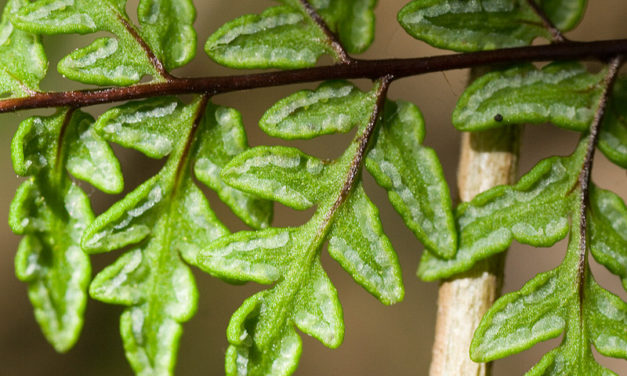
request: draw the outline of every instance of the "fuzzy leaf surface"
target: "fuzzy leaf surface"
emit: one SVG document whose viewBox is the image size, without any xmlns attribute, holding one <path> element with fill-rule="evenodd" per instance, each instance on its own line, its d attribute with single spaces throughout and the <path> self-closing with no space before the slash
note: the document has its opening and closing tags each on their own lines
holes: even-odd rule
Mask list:
<svg viewBox="0 0 627 376">
<path fill-rule="evenodd" d="M 456 211 L 456 217 L 459 228 L 460 243 L 458 251 L 454 258 L 448 260 L 439 258 L 428 252 L 424 253 L 418 270 L 419 277 L 427 281 L 443 278 L 468 270 L 478 261 L 507 249 L 513 240 L 535 246 L 550 246 L 567 235 L 569 227 L 569 218 L 575 197 L 573 191 L 585 156 L 586 146 L 586 137 L 580 143 L 576 151 L 569 157 L 551 157 L 540 162 L 514 186 L 498 186 L 478 195 L 470 202 L 461 204 Z"/>
<path fill-rule="evenodd" d="M 488 314 L 483 318 L 482 323 L 475 333 L 471 349 L 471 358 L 477 360 L 482 359 L 498 359 L 525 350 L 542 341 L 559 336 L 565 328 L 568 305 L 572 303 L 573 293 L 567 273 L 560 273 L 559 268 L 545 273 L 540 274 L 525 284 L 521 290 L 506 295 L 498 300 L 498 304 L 493 305 Z"/>
<path fill-rule="evenodd" d="M 602 125 L 598 146 L 599 148 L 608 159 L 620 166 L 627 169 L 627 106 L 624 104 L 627 103 L 627 78 L 617 79 L 614 85 L 613 92 L 606 110 Z"/>
<path fill-rule="evenodd" d="M 276 201 L 293 208 L 301 210 L 308 209 L 321 199 L 326 192 L 322 189 L 324 182 L 319 180 L 323 177 L 324 163 L 315 157 L 307 155 L 295 148 L 276 146 L 260 146 L 246 151 L 234 158 L 232 162 L 223 169 L 221 176 L 231 186 L 247 191 L 253 192 L 260 197 Z"/>
<path fill-rule="evenodd" d="M 405 223 L 427 248 L 441 257 L 448 258 L 453 257 L 457 250 L 457 236 L 449 192 L 439 160 L 433 150 L 421 145 L 424 137 L 424 121 L 418 108 L 411 103 L 398 101 L 386 103 L 382 122 L 376 141 L 366 160 L 366 167 L 380 185 L 388 191 L 389 198 L 394 207 L 401 215 Z"/>
<path fill-rule="evenodd" d="M 188 320 L 196 310 L 197 293 L 193 277 L 187 263 L 195 264 L 197 255 L 206 245 L 228 233 L 209 207 L 209 203 L 195 183 L 192 174 L 200 160 L 214 160 L 212 145 L 230 148 L 243 148 L 240 130 L 239 115 L 232 110 L 206 103 L 200 98 L 186 106 L 176 98 L 156 98 L 126 104 L 110 110 L 100 118 L 97 127 L 105 138 L 136 149 L 154 157 L 169 156 L 162 170 L 96 219 L 83 236 L 82 245 L 89 253 L 104 252 L 131 246 L 115 263 L 97 275 L 90 287 L 90 296 L 105 302 L 127 306 L 121 318 L 121 331 L 127 357 L 136 373 L 142 375 L 171 374 L 174 367 L 179 338 L 182 332 L 181 323 Z M 214 165 L 218 170 L 223 162 L 218 160 Z M 221 140 L 206 140 L 207 137 L 221 137 Z M 226 133 L 216 128 L 230 127 Z M 148 139 L 161 141 L 149 143 Z"/>
<path fill-rule="evenodd" d="M 469 86 L 459 100 L 453 114 L 453 124 L 461 131 L 477 131 L 515 124 L 550 122 L 560 127 L 578 131 L 586 131 L 592 121 L 602 93 L 605 70 L 595 74 L 589 73 L 585 67 L 578 63 L 553 63 L 540 70 L 529 64 L 487 74 L 476 80 Z"/>
<path fill-rule="evenodd" d="M 402 300 L 404 293 L 397 257 L 388 238 L 384 233 L 379 218 L 379 211 L 367 196 L 360 183 L 359 183 L 345 205 L 338 211 L 329 236 L 329 254 L 346 270 L 351 274 L 355 281 L 386 305 L 390 305 Z"/>
<path fill-rule="evenodd" d="M 267 9 L 259 15 L 245 15 L 227 23 L 210 36 L 205 46 L 206 53 L 217 63 L 234 68 L 277 68 L 288 69 L 309 67 L 314 65 L 322 54 L 333 54 L 333 51 L 327 43 L 325 35 L 311 19 L 300 9 L 288 6 L 275 6 Z"/>
<path fill-rule="evenodd" d="M 284 5 L 272 7 L 257 15 L 245 15 L 227 23 L 210 36 L 205 46 L 205 50 L 212 59 L 220 64 L 235 68 L 277 68 L 288 69 L 310 67 L 315 65 L 319 57 L 327 54 L 338 60 L 338 54 L 330 47 L 330 42 L 321 27 L 312 20 L 300 0 L 280 0 Z M 350 53 L 359 53 L 367 49 L 374 39 L 374 8 L 377 0 L 314 0 L 309 3 L 319 14 L 332 32 L 337 35 L 344 48 Z"/>
<path fill-rule="evenodd" d="M 11 97 L 17 97 L 28 96 L 39 89 L 39 83 L 46 74 L 48 62 L 39 37 L 33 34 L 16 29 L 10 21 L 11 16 L 17 12 L 23 6 L 28 4 L 28 0 L 8 0 L 6 4 L 0 22 L 0 95 Z"/>
<path fill-rule="evenodd" d="M 74 51 L 60 61 L 58 67 L 59 72 L 71 79 L 86 83 L 101 85 L 128 85 L 139 82 L 144 76 L 149 75 L 158 81 L 166 79 L 165 71 L 183 65 L 193 57 L 195 50 L 195 33 L 192 26 L 196 14 L 190 0 L 141 0 L 138 11 L 140 26 L 139 30 L 132 24 L 125 11 L 126 0 L 41 0 L 24 6 L 12 18 L 12 22 L 19 28 L 33 33 L 50 35 L 54 34 L 73 33 L 86 34 L 100 31 L 112 33 L 115 37 L 98 38 L 88 46 Z"/>
<path fill-rule="evenodd" d="M 77 178 L 88 182 L 107 193 L 118 193 L 122 191 L 123 187 L 123 180 L 119 163 L 113 152 L 107 142 L 95 131 L 94 120 L 89 114 L 78 112 L 74 115 L 73 121 L 66 131 L 65 141 L 68 145 L 68 151 L 67 168 L 70 173 Z"/>
<path fill-rule="evenodd" d="M 210 104 L 203 119 L 198 135 L 199 141 L 199 155 L 194 164 L 194 173 L 199 180 L 217 192 L 221 200 L 229 206 L 233 212 L 247 224 L 254 228 L 265 228 L 269 226 L 272 218 L 272 203 L 234 188 L 224 183 L 220 176 L 222 169 L 235 157 L 248 149 L 248 144 L 241 115 L 235 110 Z"/>
<path fill-rule="evenodd" d="M 406 31 L 415 38 L 422 40 L 436 47 L 460 51 L 469 51 L 488 50 L 528 45 L 538 36 L 549 40 L 551 36 L 544 27 L 540 18 L 525 0 L 414 0 L 405 6 L 398 14 L 398 20 Z M 568 30 L 575 26 L 582 17 L 586 4 L 585 0 L 534 0 L 553 23 L 561 30 Z"/>
<path fill-rule="evenodd" d="M 60 352 L 68 351 L 78 339 L 83 323 L 83 318 L 91 269 L 88 257 L 80 248 L 80 240 L 84 230 L 94 219 L 87 195 L 67 176 L 66 169 L 79 178 L 86 178 L 80 172 L 89 171 L 95 174 L 86 179 L 101 189 L 121 188 L 122 180 L 118 163 L 107 144 L 93 133 L 93 119 L 88 115 L 79 111 L 60 110 L 54 115 L 47 117 L 32 117 L 21 123 L 11 145 L 14 168 L 19 175 L 30 176 L 29 180 L 21 185 L 11 205 L 9 223 L 13 231 L 24 236 L 19 246 L 15 261 L 16 274 L 20 280 L 28 283 L 29 296 L 35 311 L 35 316 L 49 342 Z M 107 182 L 96 173 L 100 171 L 110 174 Z M 98 155 L 98 159 L 92 159 L 92 155 Z"/>
<path fill-rule="evenodd" d="M 330 254 L 348 271 L 355 280 L 386 305 L 401 301 L 404 293 L 398 261 L 388 239 L 383 233 L 377 208 L 369 201 L 359 181 L 347 191 L 345 185 L 359 152 L 360 136 L 366 129 L 370 118 L 362 115 L 356 138 L 341 157 L 334 161 L 325 163 L 294 148 L 282 147 L 256 147 L 235 157 L 222 171 L 222 177 L 229 184 L 265 198 L 274 200 L 302 210 L 316 204 L 316 212 L 306 224 L 293 228 L 271 228 L 255 232 L 241 232 L 218 239 L 201 252 L 197 262 L 206 272 L 233 281 L 252 281 L 275 285 L 246 300 L 231 319 L 227 333 L 230 345 L 226 358 L 227 375 L 288 375 L 295 371 L 301 351 L 301 341 L 295 331 L 296 327 L 332 348 L 340 346 L 344 331 L 342 312 L 335 289 L 320 265 L 320 250 L 328 240 Z M 298 98 L 315 96 L 317 92 L 306 91 L 291 97 Z M 315 116 L 321 116 L 315 106 L 310 106 Z M 354 113 L 354 109 L 346 108 L 345 113 Z M 374 100 L 368 112 L 374 112 Z M 282 101 L 280 105 L 286 107 L 290 104 Z M 359 107 L 361 102 L 350 102 Z M 306 108 L 301 116 L 307 117 Z M 326 90 L 323 84 L 319 90 Z"/>
<path fill-rule="evenodd" d="M 360 53 L 365 51 L 370 45 L 374 38 L 375 21 L 374 10 L 378 0 L 310 0 L 310 4 L 314 7 L 329 27 L 338 37 L 344 48 L 350 53 Z M 288 0 L 290 2 L 297 3 L 300 1 Z"/>
<path fill-rule="evenodd" d="M 191 0 L 141 0 L 138 7 L 138 17 L 141 28 L 141 35 L 145 41 L 151 48 L 156 56 L 160 58 L 166 69 L 171 69 L 185 65 L 195 56 L 196 40 L 196 33 L 193 25 L 196 15 L 196 11 Z"/>
<path fill-rule="evenodd" d="M 484 317 L 476 331 L 471 345 L 470 356 L 474 361 L 485 362 L 501 358 L 529 348 L 539 342 L 556 337 L 564 331 L 564 338 L 559 346 L 547 354 L 526 375 L 614 375 L 614 373 L 600 366 L 592 355 L 591 344 L 603 355 L 622 358 L 627 358 L 627 334 L 624 329 L 627 324 L 627 304 L 598 285 L 591 274 L 588 265 L 580 269 L 579 264 L 582 235 L 580 231 L 580 219 L 574 219 L 567 254 L 563 262 L 558 268 L 539 275 L 527 283 L 521 290 L 505 295 L 497 301 Z M 577 203 L 573 208 L 573 215 L 577 216 L 580 208 Z M 577 189 L 578 196 L 581 191 Z"/>
<path fill-rule="evenodd" d="M 279 101 L 268 110 L 264 114 L 260 121 L 260 127 L 270 135 L 286 139 L 307 139 L 327 134 L 342 133 L 347 133 L 357 125 L 368 121 L 371 109 L 376 99 L 372 93 L 364 93 L 352 84 L 346 81 L 326 81 L 314 90 L 306 90 L 300 91 Z"/>
<path fill-rule="evenodd" d="M 597 261 L 608 268 L 612 272 L 621 278 L 623 286 L 627 291 L 627 208 L 621 198 L 612 192 L 593 187 L 590 194 L 590 207 L 588 212 L 590 235 L 590 249 L 592 254 Z"/>
</svg>

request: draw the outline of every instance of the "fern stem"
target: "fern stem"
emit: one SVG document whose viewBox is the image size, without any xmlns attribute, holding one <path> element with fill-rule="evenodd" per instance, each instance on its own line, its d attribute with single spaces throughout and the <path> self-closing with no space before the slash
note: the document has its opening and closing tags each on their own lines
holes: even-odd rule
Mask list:
<svg viewBox="0 0 627 376">
<path fill-rule="evenodd" d="M 551 35 L 553 42 L 557 43 L 561 43 L 569 41 L 563 35 L 560 30 L 556 27 L 546 14 L 534 0 L 526 0 L 529 6 L 536 14 L 542 21 L 543 25 Z"/>
<path fill-rule="evenodd" d="M 301 4 L 308 15 L 319 28 L 325 35 L 329 44 L 336 54 L 341 64 L 350 64 L 355 60 L 349 55 L 336 36 L 329 28 L 327 24 L 311 4 L 306 0 L 300 0 Z"/>
<path fill-rule="evenodd" d="M 372 137 L 375 132 L 376 126 L 381 117 L 390 83 L 394 77 L 389 76 L 385 76 L 377 80 L 379 87 L 376 93 L 376 100 L 375 105 L 367 126 L 363 133 L 358 137 L 357 141 L 359 145 L 356 153 L 349 170 L 343 187 L 338 198 L 333 206 L 332 213 L 334 213 L 343 203 L 347 198 L 361 172 L 365 157 L 371 142 Z"/>
<path fill-rule="evenodd" d="M 404 59 L 355 60 L 350 64 L 341 64 L 294 70 L 218 77 L 182 78 L 173 78 L 165 82 L 138 84 L 126 87 L 116 87 L 86 90 L 58 92 L 42 92 L 26 97 L 0 100 L 0 113 L 26 109 L 71 106 L 79 107 L 158 96 L 188 94 L 204 94 L 213 95 L 237 91 L 333 79 L 346 79 L 369 78 L 374 80 L 389 74 L 394 79 L 434 72 L 516 62 L 567 60 L 575 59 L 582 60 L 606 59 L 619 55 L 627 55 L 627 39 L 592 42 L 572 42 L 550 45 L 523 47 L 479 52 Z"/>
<path fill-rule="evenodd" d="M 472 269 L 442 283 L 439 288 L 436 330 L 430 372 L 430 376 L 459 375 L 483 376 L 489 374 L 489 364 L 473 362 L 469 356 L 469 349 L 474 332 L 484 315 L 499 295 L 502 281 L 505 252 L 479 263 Z M 514 180 L 518 156 L 518 149 L 521 127 L 513 126 L 486 131 L 463 134 L 458 179 L 459 192 L 461 201 L 469 201 L 476 195 L 494 186 L 510 183 Z"/>
<path fill-rule="evenodd" d="M 623 61 L 622 57 L 618 56 L 609 61 L 607 74 L 604 80 L 604 87 L 593 121 L 589 128 L 590 140 L 587 146 L 586 155 L 579 177 L 578 182 L 581 190 L 580 203 L 580 219 L 579 223 L 581 238 L 579 246 L 580 256 L 578 268 L 578 275 L 579 295 L 580 301 L 583 301 L 584 288 L 587 263 L 588 240 L 587 229 L 588 231 L 587 218 L 587 213 L 589 205 L 589 198 L 592 166 L 594 161 L 595 151 L 598 143 L 600 126 L 601 126 L 610 95 L 614 84 L 617 78 L 620 67 Z"/>
</svg>

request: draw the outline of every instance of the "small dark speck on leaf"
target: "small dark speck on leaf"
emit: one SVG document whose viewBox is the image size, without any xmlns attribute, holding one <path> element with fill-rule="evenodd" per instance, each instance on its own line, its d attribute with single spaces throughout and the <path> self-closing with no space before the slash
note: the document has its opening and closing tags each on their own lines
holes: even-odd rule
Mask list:
<svg viewBox="0 0 627 376">
<path fill-rule="evenodd" d="M 502 122 L 503 120 L 503 116 L 501 114 L 497 114 L 494 116 L 494 120 L 497 122 Z"/>
</svg>

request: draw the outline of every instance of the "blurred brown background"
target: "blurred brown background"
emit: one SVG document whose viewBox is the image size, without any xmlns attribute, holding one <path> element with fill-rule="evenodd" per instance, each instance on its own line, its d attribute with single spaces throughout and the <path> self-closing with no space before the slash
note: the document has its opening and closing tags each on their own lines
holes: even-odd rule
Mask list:
<svg viewBox="0 0 627 376">
<path fill-rule="evenodd" d="M 383 226 L 398 253 L 403 268 L 406 291 L 405 301 L 392 307 L 383 306 L 361 288 L 323 251 L 323 262 L 338 290 L 344 310 L 346 333 L 343 345 L 338 350 L 330 350 L 304 334 L 304 349 L 297 375 L 427 375 L 435 321 L 437 284 L 420 282 L 414 274 L 423 248 L 402 222 L 389 203 L 385 193 L 366 175 L 366 189 L 380 209 Z M 13 259 L 20 238 L 11 233 L 5 219 L 0 226 L 1 248 L 0 257 L 0 376 L 27 375 L 132 375 L 124 357 L 118 330 L 118 318 L 123 308 L 89 300 L 82 337 L 75 348 L 65 355 L 58 354 L 45 342 L 33 317 L 25 286 L 14 277 Z M 254 285 L 231 286 L 195 270 L 200 296 L 198 312 L 193 319 L 185 324 L 176 371 L 177 375 L 223 375 L 223 355 L 226 348 L 225 330 L 230 316 L 245 298 L 262 287 Z M 459 141 L 459 134 L 450 124 L 450 113 L 465 84 L 466 70 L 424 75 L 395 82 L 390 89 L 389 98 L 411 100 L 423 110 L 428 133 L 425 143 L 438 151 L 454 197 Z M 243 113 L 251 145 L 268 144 L 290 144 L 322 157 L 338 156 L 350 139 L 350 135 L 328 136 L 312 141 L 285 142 L 268 137 L 258 130 L 256 123 L 265 110 L 277 100 L 297 90 L 316 85 L 294 85 L 289 87 L 266 89 L 222 95 L 213 99 L 217 103 L 234 107 Z M 231 72 L 211 62 L 201 49 L 207 37 L 223 23 L 245 13 L 258 13 L 274 2 L 264 0 L 196 0 L 199 49 L 194 62 L 174 73 L 182 76 L 223 75 Z M 410 38 L 396 22 L 396 13 L 408 0 L 379 0 L 375 43 L 363 58 L 412 57 L 445 53 Z M 627 37 L 627 2 L 623 0 L 591 0 L 587 14 L 579 28 L 566 36 L 576 40 L 589 40 Z M 509 252 L 506 268 L 505 292 L 516 290 L 537 273 L 551 269 L 561 262 L 566 244 L 561 242 L 551 249 L 536 249 L 515 244 Z M 539 160 L 553 154 L 568 155 L 574 148 L 578 135 L 548 126 L 530 126 L 524 131 L 520 172 L 525 173 Z M 51 109 L 2 115 L 0 167 L 5 178 L 0 180 L 0 215 L 6 218 L 10 202 L 20 181 L 12 170 L 9 150 L 10 140 L 20 121 L 30 114 L 50 114 Z M 42 85 L 44 90 L 57 90 L 68 82 L 60 78 L 55 69 L 58 60 L 74 48 L 87 45 L 94 35 L 45 37 L 51 72 Z M 155 173 L 163 162 L 150 160 L 135 152 L 115 147 L 116 154 L 121 158 L 128 192 Z M 495 363 L 495 375 L 521 375 L 560 341 L 555 339 L 516 356 Z M 627 176 L 624 170 L 612 165 L 598 153 L 593 176 L 598 184 L 627 198 Z M 274 226 L 284 226 L 304 223 L 313 212 L 298 212 L 276 204 Z M 221 219 L 234 231 L 246 228 L 220 201 L 215 194 L 207 192 L 211 203 Z M 86 184 L 82 186 L 92 196 L 95 213 L 101 213 L 122 196 L 105 196 Z M 627 300 L 617 278 L 596 266 L 592 269 L 602 285 Z M 117 258 L 120 252 L 92 257 L 94 274 Z M 627 361 L 601 358 L 602 363 L 622 375 L 627 375 Z M 129 1 L 128 14 L 135 14 L 136 1 Z M 96 115 L 107 107 L 97 106 L 87 109 Z M 369 87 L 368 81 L 358 81 L 363 88 Z M 83 86 L 70 82 L 72 89 Z"/>
</svg>

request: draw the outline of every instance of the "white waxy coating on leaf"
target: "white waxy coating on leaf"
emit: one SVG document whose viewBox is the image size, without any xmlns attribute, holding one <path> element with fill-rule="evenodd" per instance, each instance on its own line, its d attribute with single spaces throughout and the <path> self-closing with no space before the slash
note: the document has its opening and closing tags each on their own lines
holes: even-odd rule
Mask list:
<svg viewBox="0 0 627 376">
<path fill-rule="evenodd" d="M 360 184 L 344 205 L 336 217 L 329 239 L 329 252 L 352 276 L 356 281 L 385 304 L 392 304 L 403 299 L 404 293 L 400 269 L 397 258 L 388 239 L 382 231 L 377 209 L 367 197 Z"/>
<path fill-rule="evenodd" d="M 139 303 L 142 293 L 141 291 L 135 288 L 136 280 L 129 278 L 131 273 L 136 273 L 142 264 L 142 253 L 140 249 L 136 249 L 128 252 L 119 259 L 110 270 L 112 272 L 118 272 L 113 275 L 103 274 L 99 274 L 91 285 L 90 294 L 93 298 L 111 303 L 126 304 L 134 304 Z M 101 276 L 105 276 L 108 278 L 103 280 Z M 131 284 L 126 284 L 128 280 Z"/>
<path fill-rule="evenodd" d="M 526 65 L 488 74 L 473 83 L 460 98 L 453 115 L 453 122 L 460 130 L 479 130 L 519 123 L 538 123 L 551 122 L 561 127 L 581 131 L 587 129 L 594 115 L 602 89 L 601 84 L 604 74 L 589 74 L 583 65 L 572 63 L 554 63 L 538 71 L 532 65 Z M 494 120 L 498 113 L 500 121 Z"/>
<path fill-rule="evenodd" d="M 100 60 L 106 59 L 117 52 L 118 48 L 118 41 L 114 38 L 101 38 L 92 43 L 88 48 L 82 50 L 82 54 L 76 53 L 71 55 L 72 57 L 64 61 L 65 67 L 78 69 L 93 66 Z"/>
<path fill-rule="evenodd" d="M 533 23 L 540 21 L 530 10 L 527 6 L 518 4 L 523 2 L 508 0 L 478 0 L 462 1 L 456 0 L 428 1 L 418 0 L 409 3 L 399 14 L 399 20 L 407 32 L 414 37 L 425 41 L 437 47 L 466 51 L 484 50 L 525 45 L 537 36 L 546 36 L 547 32 L 541 27 Z"/>
<path fill-rule="evenodd" d="M 221 172 L 222 179 L 231 186 L 250 192 L 264 198 L 275 200 L 293 208 L 301 210 L 311 207 L 322 192 L 324 164 L 316 158 L 307 155 L 294 148 L 275 146 L 277 147 L 257 147 L 244 152 L 232 160 Z"/>
<path fill-rule="evenodd" d="M 351 83 L 344 81 L 327 81 L 314 90 L 303 90 L 281 100 L 266 111 L 260 121 L 260 127 L 267 133 L 273 136 L 289 139 L 307 139 L 325 134 L 346 133 L 358 125 L 368 121 L 369 112 L 374 103 L 374 96 L 369 93 L 362 92 Z"/>
<path fill-rule="evenodd" d="M 142 77 L 149 75 L 156 81 L 163 81 L 167 75 L 162 69 L 169 70 L 187 63 L 195 53 L 196 35 L 192 26 L 195 16 L 195 10 L 190 0 L 140 0 L 138 11 L 139 28 L 134 25 L 125 12 L 126 0 L 45 0 L 26 5 L 13 19 L 17 26 L 31 32 L 46 34 L 75 33 L 83 34 L 101 31 L 112 33 L 116 37 L 98 39 L 88 47 L 73 52 L 59 62 L 59 71 L 68 78 L 90 84 L 105 85 L 127 85 L 139 82 Z M 154 61 L 155 56 L 159 62 Z"/>
<path fill-rule="evenodd" d="M 262 283 L 271 283 L 279 279 L 282 273 L 282 266 L 288 264 L 291 258 L 290 251 L 294 245 L 289 230 L 279 231 L 271 230 L 250 233 L 250 237 L 245 237 L 241 240 L 226 243 L 219 239 L 207 247 L 199 258 L 199 263 L 202 268 L 212 273 L 216 273 L 240 280 L 252 280 Z"/>
<path fill-rule="evenodd" d="M 526 349 L 541 341 L 557 336 L 566 328 L 564 306 L 571 302 L 567 298 L 569 292 L 559 276 L 559 269 L 541 274 L 528 283 L 519 291 L 506 295 L 496 303 L 482 321 L 476 333 L 471 346 L 471 352 L 473 360 L 489 361 Z"/>
<path fill-rule="evenodd" d="M 273 357 L 269 369 L 264 370 L 267 375 L 286 376 L 292 374 L 296 367 L 300 356 L 302 346 L 300 338 L 292 328 L 290 328 L 285 330 L 286 333 L 282 336 L 278 344 L 278 348 L 273 349 L 274 351 Z M 242 375 L 247 375 L 247 372 Z"/>
<path fill-rule="evenodd" d="M 247 22 L 241 25 L 229 29 L 218 38 L 216 38 L 214 43 L 217 45 L 228 45 L 236 39 L 248 35 L 253 35 L 269 29 L 277 28 L 286 25 L 293 25 L 305 20 L 302 14 L 295 12 L 286 12 L 278 12 L 271 17 L 266 17 L 256 18 L 256 22 Z"/>
<path fill-rule="evenodd" d="M 339 346 L 343 339 L 344 328 L 343 324 L 341 306 L 338 299 L 337 292 L 326 274 L 319 263 L 315 263 L 310 271 L 311 277 L 306 286 L 302 288 L 299 294 L 299 303 L 293 316 L 296 325 L 306 333 L 313 336 L 329 347 L 334 348 Z"/>
<path fill-rule="evenodd" d="M 53 1 L 50 1 L 36 9 L 21 17 L 21 20 L 40 23 L 43 22 L 49 23 L 53 20 L 55 27 L 60 27 L 64 26 L 71 27 L 75 27 L 80 31 L 94 30 L 96 27 L 94 20 L 87 14 L 79 12 L 72 12 L 64 13 L 67 9 L 75 6 L 74 0 L 57 0 Z M 59 18 L 59 13 L 64 14 L 64 18 Z"/>
<path fill-rule="evenodd" d="M 248 68 L 268 68 L 272 67 L 285 68 L 297 68 L 315 65 L 318 57 L 326 52 L 332 51 L 327 44 L 323 33 L 301 12 L 286 6 L 278 6 L 267 9 L 260 15 L 246 15 L 225 24 L 209 38 L 205 46 L 205 51 L 218 63 L 233 67 Z"/>
<path fill-rule="evenodd" d="M 437 258 L 429 253 L 424 254 L 417 274 L 422 278 L 429 281 L 450 276 L 467 270 L 478 261 L 505 250 L 514 239 L 524 243 L 536 246 L 550 246 L 567 235 L 573 198 L 572 187 L 577 183 L 577 177 L 585 155 L 585 139 L 583 139 L 574 153 L 567 157 L 551 157 L 540 162 L 514 186 L 499 186 L 476 196 L 471 202 L 462 204 L 457 211 L 457 220 L 460 230 L 460 247 L 454 258 L 449 260 Z"/>
</svg>

